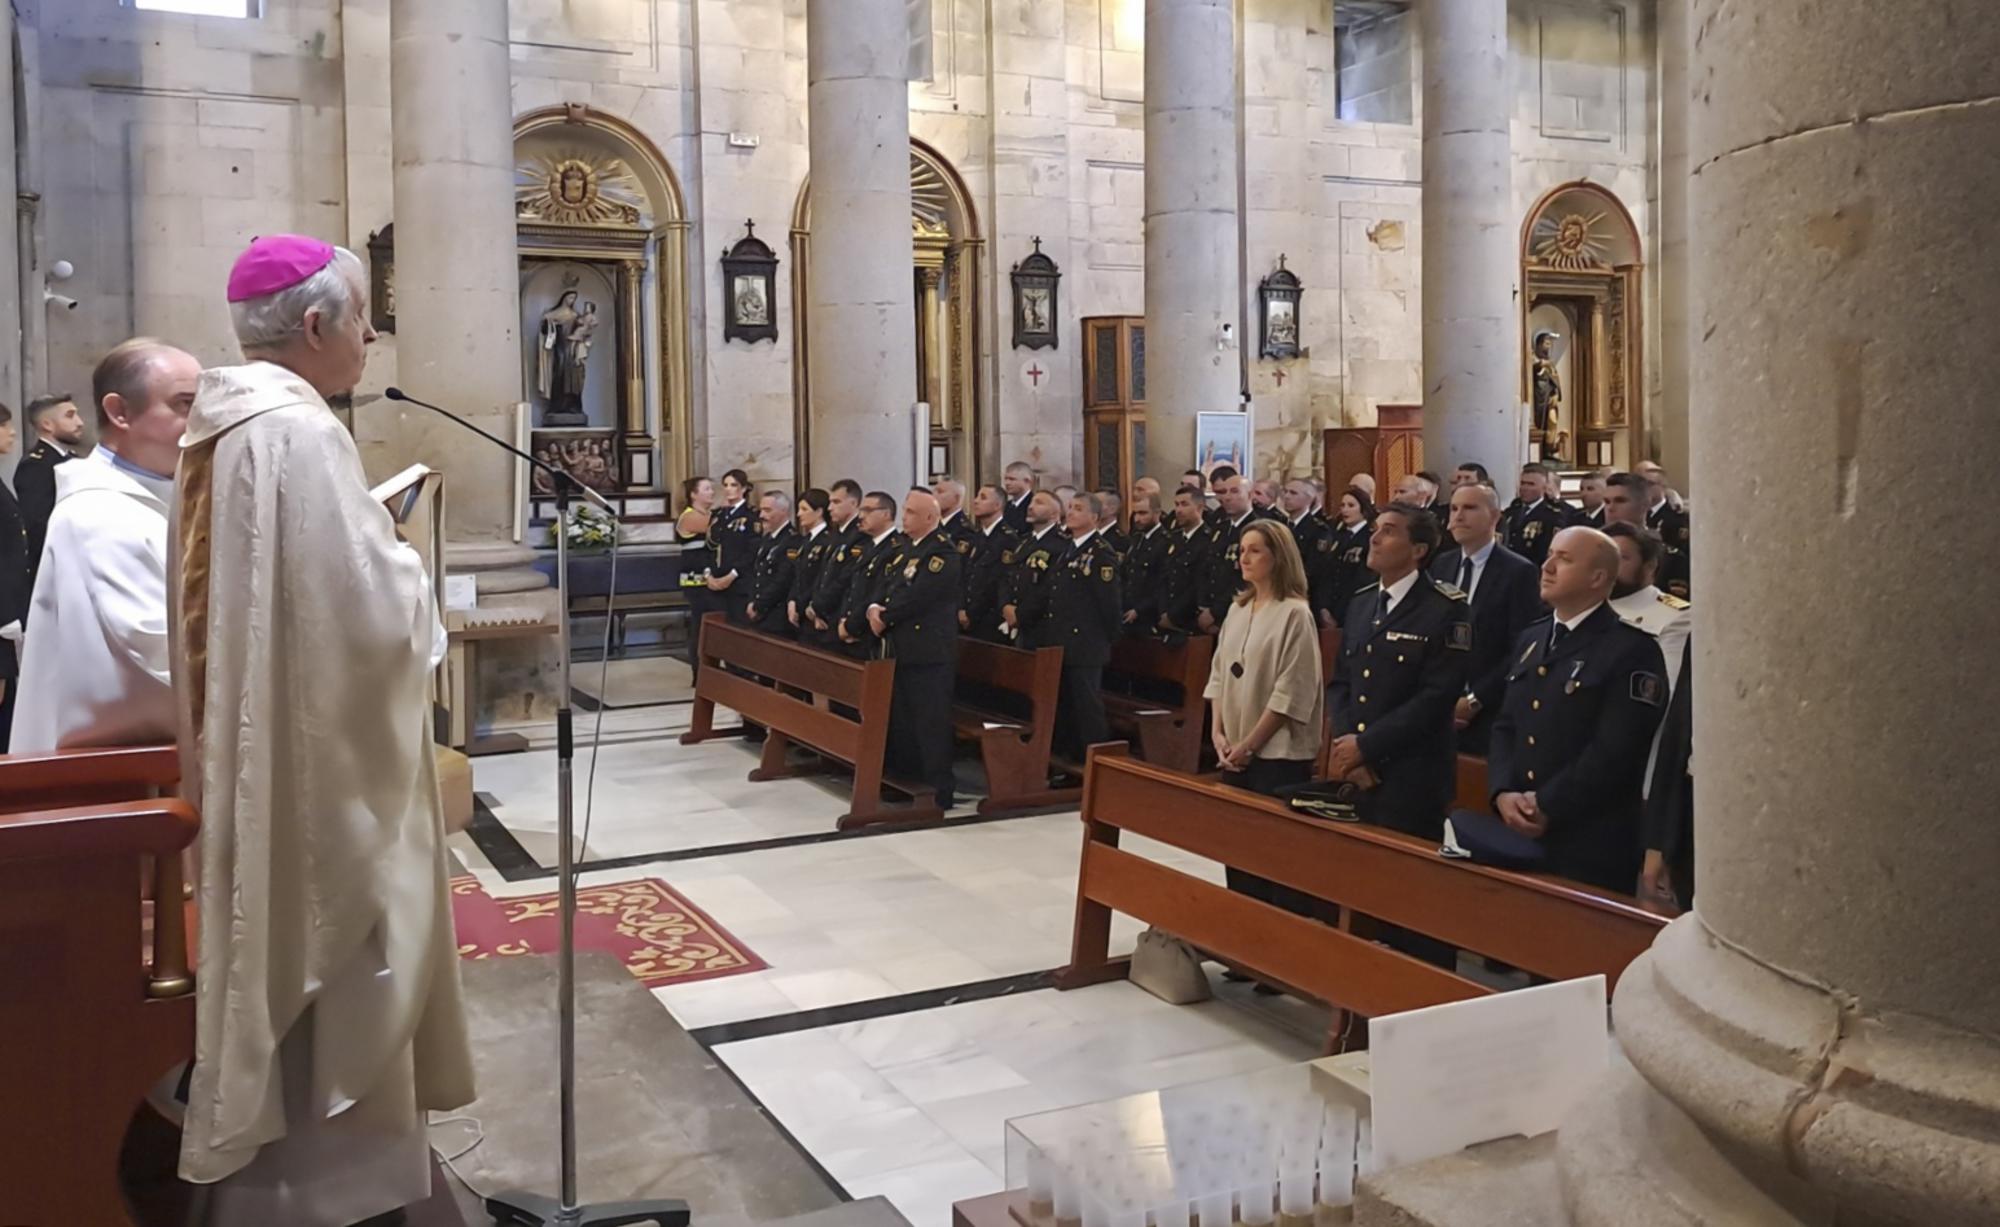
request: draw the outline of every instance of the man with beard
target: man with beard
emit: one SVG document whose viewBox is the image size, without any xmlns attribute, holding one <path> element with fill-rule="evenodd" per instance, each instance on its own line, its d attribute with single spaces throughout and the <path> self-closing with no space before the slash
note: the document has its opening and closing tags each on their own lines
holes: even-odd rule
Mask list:
<svg viewBox="0 0 2000 1227">
<path fill-rule="evenodd" d="M 1162 571 L 1171 542 L 1171 531 L 1162 523 L 1155 495 L 1142 492 L 1135 494 L 1131 510 L 1132 535 L 1125 550 L 1122 586 L 1125 609 L 1123 621 L 1126 633 L 1148 635 L 1155 633 L 1162 609 Z"/>
<path fill-rule="evenodd" d="M 782 492 L 768 490 L 760 497 L 759 516 L 762 531 L 753 560 L 746 611 L 747 625 L 766 633 L 788 638 L 793 634 L 787 606 L 802 545 L 793 527 L 790 498 Z"/>
</svg>

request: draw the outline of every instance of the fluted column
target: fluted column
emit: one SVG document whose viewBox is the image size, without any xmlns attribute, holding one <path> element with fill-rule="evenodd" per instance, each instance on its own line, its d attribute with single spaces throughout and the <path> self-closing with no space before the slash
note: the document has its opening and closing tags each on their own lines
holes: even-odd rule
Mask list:
<svg viewBox="0 0 2000 1227">
<path fill-rule="evenodd" d="M 1218 342 L 1223 324 L 1239 332 L 1240 274 L 1235 23 L 1231 0 L 1147 0 L 1145 11 L 1145 276 L 1147 435 L 1146 471 L 1169 488 L 1194 460 L 1196 413 L 1235 410 L 1241 406 L 1241 336 L 1227 349 Z"/>
<path fill-rule="evenodd" d="M 522 392 L 507 6 L 490 0 L 392 0 L 390 41 L 394 172 L 398 383 L 413 395 L 449 405 L 500 437 L 512 437 L 512 410 Z M 446 472 L 449 527 L 454 539 L 500 541 L 512 536 L 511 460 L 464 430 L 418 409 L 404 412 L 398 435 L 416 459 Z"/>
<path fill-rule="evenodd" d="M 1422 326 L 1424 431 L 1427 467 L 1442 472 L 1465 460 L 1487 464 L 1506 493 L 1525 448 L 1525 424 L 1520 409 L 1520 331 L 1515 300 L 1520 220 L 1513 197 L 1509 135 L 1513 98 L 1509 76 L 1506 0 L 1423 0 L 1418 12 L 1423 59 Z"/>
<path fill-rule="evenodd" d="M 1981 708 L 2000 685 L 1990 628 L 2000 588 L 1993 537 L 1962 532 L 1962 492 L 1985 488 L 2000 461 L 1991 354 L 2000 290 L 1992 268 L 2000 156 L 2000 27 L 1952 0 L 1913 0 L 1888 19 L 1873 0 L 1694 0 L 1690 193 L 1693 451 L 1710 538 L 1699 552 L 1695 635 L 1697 902 L 1622 979 L 1613 1009 L 1619 1041 L 1640 1075 L 1562 1129 L 1564 1179 L 1578 1224 L 1822 1222 L 1865 1224 L 2000 1224 L 2000 911 L 1992 876 L 2000 861 L 2000 759 Z M 1832 576 L 1840 576 L 1838 611 L 1807 612 Z M 1748 1176 L 1765 1202 L 1752 1217 Z"/>
<path fill-rule="evenodd" d="M 811 212 L 809 339 L 811 357 L 810 480 L 822 488 L 845 476 L 900 496 L 915 478 L 912 407 L 917 400 L 907 67 L 908 17 L 905 0 L 808 0 L 808 85 Z"/>
</svg>

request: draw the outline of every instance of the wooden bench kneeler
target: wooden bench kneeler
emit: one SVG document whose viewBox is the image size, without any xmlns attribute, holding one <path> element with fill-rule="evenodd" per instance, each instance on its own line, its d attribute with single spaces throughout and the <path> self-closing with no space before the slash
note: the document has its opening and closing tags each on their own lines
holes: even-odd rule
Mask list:
<svg viewBox="0 0 2000 1227">
<path fill-rule="evenodd" d="M 1071 962 L 1058 976 L 1057 987 L 1070 988 L 1124 977 L 1128 960 L 1107 957 L 1111 912 L 1123 912 L 1185 939 L 1225 963 L 1336 1007 L 1335 1033 L 1344 1030 L 1341 1010 L 1369 1017 L 1484 995 L 1491 988 L 1348 932 L 1353 913 L 1365 914 L 1553 980 L 1603 973 L 1614 986 L 1623 969 L 1650 944 L 1667 919 L 1642 909 L 1635 899 L 1551 877 L 1503 870 L 1440 857 L 1433 842 L 1374 827 L 1324 821 L 1290 810 L 1275 800 L 1131 759 L 1113 749 L 1097 748 L 1087 767 L 1082 810 L 1083 835 Z M 1119 848 L 1125 830 L 1275 881 L 1323 901 L 1338 924 L 1304 917 Z"/>
<path fill-rule="evenodd" d="M 1122 636 L 1114 642 L 1107 675 L 1118 674 L 1179 689 L 1179 701 L 1157 701 L 1107 688 L 1103 695 L 1107 717 L 1115 733 L 1128 733 L 1137 754 L 1147 762 L 1190 773 L 1198 769 L 1207 733 L 1207 702 L 1203 693 L 1208 682 L 1215 641 L 1214 635 L 1190 635 L 1177 647 L 1152 637 Z"/>
<path fill-rule="evenodd" d="M 1055 713 L 1061 686 L 1062 648 L 1044 647 L 1030 651 L 961 636 L 958 646 L 957 677 L 960 683 L 1021 697 L 1027 708 L 1027 716 L 987 711 L 962 697 L 954 707 L 954 729 L 958 739 L 979 745 L 988 784 L 988 795 L 977 808 L 984 815 L 1039 808 L 1069 807 L 1081 796 L 1081 788 L 1050 788 L 1049 782 Z"/>
<path fill-rule="evenodd" d="M 0 758 L 0 1087 L 0 1224 L 125 1226 L 132 1222 L 119 1188 L 120 1145 L 149 1088 L 193 1053 L 195 1007 L 180 855 L 196 836 L 197 818 L 188 804 L 152 795 L 178 781 L 178 757 L 172 746 Z M 145 892 L 161 902 L 148 957 L 144 956 Z"/>
<path fill-rule="evenodd" d="M 850 810 L 838 819 L 839 830 L 887 822 L 935 821 L 943 816 L 930 787 L 885 776 L 884 763 L 894 675 L 894 660 L 857 661 L 729 623 L 722 613 L 709 613 L 700 624 L 699 660 L 690 730 L 679 738 L 684 745 L 737 733 L 733 730 L 716 731 L 712 720 L 718 702 L 767 729 L 759 766 L 747 774 L 755 782 L 804 773 L 786 760 L 794 742 L 853 767 L 854 779 Z M 888 805 L 879 796 L 884 783 L 912 798 L 908 805 Z M 770 679 L 765 685 L 744 673 Z"/>
</svg>

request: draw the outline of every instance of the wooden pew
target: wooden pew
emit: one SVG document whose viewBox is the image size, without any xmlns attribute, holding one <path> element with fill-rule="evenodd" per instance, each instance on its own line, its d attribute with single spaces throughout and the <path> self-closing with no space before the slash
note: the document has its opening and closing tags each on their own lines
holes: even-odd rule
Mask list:
<svg viewBox="0 0 2000 1227">
<path fill-rule="evenodd" d="M 690 730 L 679 739 L 686 745 L 737 732 L 713 728 L 714 708 L 719 702 L 767 729 L 760 764 L 747 775 L 752 782 L 802 774 L 806 769 L 789 764 L 787 751 L 795 742 L 854 768 L 851 809 L 837 820 L 839 830 L 887 822 L 935 821 L 942 817 L 932 789 L 919 783 L 889 779 L 883 772 L 894 672 L 894 660 L 856 661 L 728 623 L 722 613 L 709 613 L 700 625 L 700 656 Z M 909 805 L 888 805 L 879 797 L 884 784 L 911 797 Z M 722 667 L 726 665 L 773 681 L 771 686 Z"/>
<path fill-rule="evenodd" d="M 1056 984 L 1065 989 L 1124 977 L 1129 960 L 1107 957 L 1111 912 L 1123 912 L 1173 933 L 1229 965 L 1336 1007 L 1335 1032 L 1343 1030 L 1342 1010 L 1369 1017 L 1484 995 L 1490 988 L 1345 931 L 1352 913 L 1363 913 L 1554 980 L 1603 972 L 1612 983 L 1667 922 L 1628 898 L 1558 879 L 1443 859 L 1430 841 L 1371 827 L 1316 820 L 1263 797 L 1133 760 L 1110 747 L 1093 750 L 1084 785 L 1082 846 L 1072 957 Z M 1119 848 L 1120 832 L 1132 832 L 1295 888 L 1338 907 L 1339 927 L 1300 916 Z"/>
<path fill-rule="evenodd" d="M 990 711 L 962 697 L 954 704 L 954 729 L 958 739 L 978 744 L 988 783 L 988 795 L 977 807 L 981 815 L 1074 805 L 1082 789 L 1049 787 L 1051 742 L 1061 683 L 1062 649 L 1050 646 L 1030 651 L 961 636 L 958 647 L 957 679 L 988 691 L 1020 696 L 1026 715 Z"/>
<path fill-rule="evenodd" d="M 0 1224 L 124 1226 L 133 1222 L 120 1192 L 120 1146 L 147 1091 L 194 1051 L 194 996 L 188 964 L 181 853 L 196 836 L 197 816 L 183 801 L 149 797 L 178 779 L 177 755 L 167 749 L 84 751 L 0 759 L 0 1042 Z M 143 956 L 144 894 L 170 902 L 153 927 L 149 959 Z M 91 803 L 52 807 L 77 798 Z"/>
<path fill-rule="evenodd" d="M 1457 756 L 1456 781 L 1454 808 L 1481 813 L 1494 813 L 1489 794 L 1487 761 L 1484 757 L 1462 753 Z"/>
<path fill-rule="evenodd" d="M 1190 773 L 1198 769 L 1207 731 L 1207 701 L 1202 695 L 1208 681 L 1215 640 L 1214 635 L 1191 635 L 1177 648 L 1157 639 L 1123 635 L 1115 641 L 1106 677 L 1121 673 L 1135 679 L 1156 682 L 1179 690 L 1179 700 L 1158 700 L 1106 687 L 1103 698 L 1109 723 L 1115 733 L 1129 733 L 1137 753 L 1148 762 Z"/>
</svg>

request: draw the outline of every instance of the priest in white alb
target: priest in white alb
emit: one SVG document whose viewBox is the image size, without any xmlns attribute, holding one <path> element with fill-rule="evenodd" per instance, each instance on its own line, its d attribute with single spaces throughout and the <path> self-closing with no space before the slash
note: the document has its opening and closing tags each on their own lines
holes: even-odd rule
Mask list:
<svg viewBox="0 0 2000 1227">
<path fill-rule="evenodd" d="M 181 1153 L 181 1175 L 206 1189 L 208 1227 L 337 1227 L 400 1220 L 401 1209 L 430 1195 L 432 1169 L 424 1112 L 459 1107 L 473 1098 L 472 1069 L 462 1008 L 425 678 L 444 649 L 423 564 L 370 493 L 354 442 L 325 400 L 357 385 L 371 341 L 363 265 L 351 252 L 299 235 L 256 239 L 233 267 L 227 297 L 246 364 L 204 372 L 182 445 L 171 539 L 174 673 L 180 697 L 184 782 L 201 814 L 197 1036 Z"/>
</svg>

